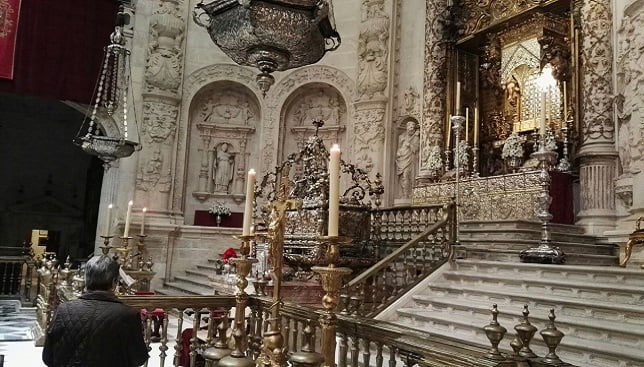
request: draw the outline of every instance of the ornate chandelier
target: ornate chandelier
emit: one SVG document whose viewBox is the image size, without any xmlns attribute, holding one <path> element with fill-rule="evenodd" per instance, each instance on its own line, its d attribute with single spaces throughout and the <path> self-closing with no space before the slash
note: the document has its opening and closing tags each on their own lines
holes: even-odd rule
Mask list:
<svg viewBox="0 0 644 367">
<path fill-rule="evenodd" d="M 320 60 L 327 51 L 333 51 L 339 47 L 341 39 L 335 28 L 331 0 L 215 0 L 208 4 L 198 3 L 193 14 L 193 19 L 199 25 L 207 29 L 214 43 L 237 64 L 257 67 L 260 71 L 256 78 L 259 89 L 265 94 L 274 82 L 271 72 L 286 70 L 312 64 Z"/>
<path fill-rule="evenodd" d="M 125 14 L 121 10 L 117 17 L 117 25 L 110 36 L 110 43 L 105 49 L 105 54 L 101 71 L 91 107 L 91 115 L 87 116 L 74 142 L 86 152 L 97 156 L 106 163 L 132 155 L 139 143 L 128 140 L 128 107 L 127 103 L 130 80 L 130 52 L 125 46 L 126 42 L 123 33 L 123 22 Z M 104 136 L 96 124 L 100 118 L 107 119 L 112 119 L 122 124 L 122 134 L 115 136 Z"/>
</svg>

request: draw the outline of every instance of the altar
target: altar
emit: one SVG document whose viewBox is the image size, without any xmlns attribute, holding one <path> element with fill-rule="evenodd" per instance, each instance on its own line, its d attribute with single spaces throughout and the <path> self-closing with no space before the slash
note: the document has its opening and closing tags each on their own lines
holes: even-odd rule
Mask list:
<svg viewBox="0 0 644 367">
<path fill-rule="evenodd" d="M 458 213 L 460 221 L 539 221 L 535 214 L 535 209 L 537 205 L 537 196 L 541 190 L 539 178 L 539 171 L 528 171 L 512 174 L 477 178 L 471 177 L 460 180 L 458 187 L 460 203 Z M 551 180 L 550 194 L 553 198 L 550 211 L 553 216 L 552 222 L 562 224 L 574 224 L 573 197 L 573 181 L 574 177 L 570 174 L 553 171 L 550 172 Z M 413 205 L 425 205 L 442 204 L 448 202 L 454 198 L 456 193 L 456 183 L 453 181 L 432 183 L 418 186 L 413 190 Z"/>
</svg>

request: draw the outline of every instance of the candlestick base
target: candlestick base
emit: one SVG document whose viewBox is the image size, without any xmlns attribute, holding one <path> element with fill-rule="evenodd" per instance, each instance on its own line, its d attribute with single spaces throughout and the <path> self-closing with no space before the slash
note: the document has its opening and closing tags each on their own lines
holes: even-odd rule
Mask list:
<svg viewBox="0 0 644 367">
<path fill-rule="evenodd" d="M 104 235 L 99 237 L 103 238 L 103 246 L 99 246 L 99 247 L 101 250 L 103 255 L 108 255 L 110 250 L 114 247 L 110 246 L 110 241 L 113 236 Z"/>
<path fill-rule="evenodd" d="M 323 261 L 322 265 L 336 266 L 333 264 L 337 263 L 340 257 L 340 247 L 343 245 L 349 244 L 353 241 L 351 238 L 344 236 L 319 236 L 320 241 L 328 246 L 326 256 Z"/>
</svg>

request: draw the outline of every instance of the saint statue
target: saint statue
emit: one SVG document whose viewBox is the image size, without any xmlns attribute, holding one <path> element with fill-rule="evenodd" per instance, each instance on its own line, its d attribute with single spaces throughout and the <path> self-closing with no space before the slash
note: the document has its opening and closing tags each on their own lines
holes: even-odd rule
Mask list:
<svg viewBox="0 0 644 367">
<path fill-rule="evenodd" d="M 234 168 L 234 154 L 228 151 L 229 147 L 229 143 L 223 143 L 216 149 L 213 170 L 214 192 L 221 192 L 228 193 L 231 184 L 233 180 Z"/>
<path fill-rule="evenodd" d="M 417 157 L 419 149 L 419 135 L 414 121 L 408 121 L 406 125 L 406 131 L 400 134 L 398 138 L 398 148 L 396 154 L 396 158 L 395 162 L 396 166 L 396 173 L 399 179 L 398 181 L 401 189 L 401 197 L 408 198 L 411 196 L 414 180 L 416 176 L 417 166 Z"/>
</svg>

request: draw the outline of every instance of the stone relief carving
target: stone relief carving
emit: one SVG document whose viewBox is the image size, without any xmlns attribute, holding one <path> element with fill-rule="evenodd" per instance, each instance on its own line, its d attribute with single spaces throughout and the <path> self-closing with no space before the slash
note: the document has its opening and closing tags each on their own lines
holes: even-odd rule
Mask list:
<svg viewBox="0 0 644 367">
<path fill-rule="evenodd" d="M 384 142 L 385 129 L 384 125 L 385 105 L 379 106 L 372 106 L 372 108 L 356 111 L 356 115 L 354 127 L 354 132 L 356 153 L 364 151 L 373 152 Z"/>
<path fill-rule="evenodd" d="M 251 106 L 251 102 L 246 94 L 231 90 L 227 90 L 214 93 L 204 101 L 202 101 L 198 119 L 204 123 L 243 125 L 255 125 L 255 122 L 257 114 Z"/>
<path fill-rule="evenodd" d="M 404 198 L 411 198 L 412 192 L 414 185 L 414 181 L 417 175 L 418 160 L 418 156 L 420 141 L 419 133 L 416 121 L 412 120 L 407 120 L 405 124 L 405 130 L 398 135 L 398 142 L 395 161 L 396 171 L 396 175 L 398 179 L 399 190 L 399 197 Z"/>
<path fill-rule="evenodd" d="M 425 159 L 431 155 L 424 151 L 434 145 L 442 145 L 443 127 L 445 120 L 445 103 L 444 98 L 447 86 L 446 67 L 447 45 L 445 41 L 446 33 L 445 26 L 448 14 L 447 2 L 439 1 L 426 1 L 425 40 L 424 66 L 423 109 L 420 131 L 421 150 L 420 175 L 430 175 L 429 160 Z"/>
<path fill-rule="evenodd" d="M 294 113 L 290 117 L 293 121 L 292 126 L 311 126 L 311 122 L 318 120 L 324 121 L 326 126 L 340 125 L 342 121 L 343 113 L 340 99 L 337 94 L 323 89 L 319 89 L 305 96 L 302 96 L 294 109 Z"/>
<path fill-rule="evenodd" d="M 137 189 L 144 191 L 150 191 L 156 189 L 160 192 L 165 193 L 170 192 L 171 172 L 171 167 L 168 166 L 164 167 L 164 161 L 169 161 L 163 159 L 161 147 L 157 144 L 150 146 L 152 153 L 144 154 L 144 160 L 148 163 L 141 165 L 137 173 L 136 184 Z"/>
<path fill-rule="evenodd" d="M 185 28 L 185 23 L 180 10 L 181 2 L 165 1 L 160 1 L 157 8 L 153 13 L 150 22 L 148 52 L 148 58 L 145 73 L 145 79 L 148 84 L 148 90 L 155 88 L 175 92 L 179 86 L 181 81 L 182 61 L 183 55 L 182 50 Z"/>
<path fill-rule="evenodd" d="M 143 122 L 142 131 L 145 141 L 149 143 L 170 143 L 172 142 L 167 142 L 169 137 L 174 135 L 176 128 L 176 120 L 178 112 L 178 107 L 173 105 L 159 102 L 150 101 L 146 101 L 143 106 Z"/>
<path fill-rule="evenodd" d="M 644 126 L 644 15 L 641 11 L 631 16 L 626 15 L 623 19 L 618 34 L 617 89 L 616 103 L 619 123 L 619 143 L 618 152 L 624 175 L 640 172 L 642 168 L 642 159 L 644 152 L 644 136 L 643 132 Z"/>
<path fill-rule="evenodd" d="M 416 117 L 418 117 L 418 102 L 420 97 L 418 93 L 414 88 L 410 86 L 409 88 L 405 90 L 402 101 L 401 106 L 401 110 L 404 114 Z"/>
<path fill-rule="evenodd" d="M 176 120 L 178 112 L 178 107 L 170 104 L 149 100 L 143 103 L 142 139 L 146 143 L 145 148 L 142 152 L 137 175 L 136 185 L 137 189 L 145 191 L 155 190 L 166 193 L 170 191 L 171 173 L 172 168 L 170 164 L 169 152 L 173 142 L 176 129 Z"/>
<path fill-rule="evenodd" d="M 362 22 L 360 31 L 358 44 L 359 68 L 357 84 L 358 93 L 358 97 L 362 99 L 370 99 L 376 96 L 382 96 L 387 86 L 388 70 L 388 50 L 389 28 L 390 21 L 388 16 L 384 10 L 384 0 L 364 0 L 362 4 Z"/>
<path fill-rule="evenodd" d="M 589 0 L 583 2 L 581 13 L 581 22 L 583 37 L 582 53 L 583 97 L 584 106 L 582 123 L 583 141 L 597 141 L 611 142 L 614 138 L 612 80 L 612 53 L 611 31 L 612 17 L 610 0 Z"/>
<path fill-rule="evenodd" d="M 460 17 L 457 16 L 459 29 L 459 36 L 463 37 L 468 36 L 495 24 L 500 23 L 514 16 L 519 14 L 532 7 L 541 3 L 541 0 L 464 0 L 462 6 L 462 13 Z"/>
</svg>

